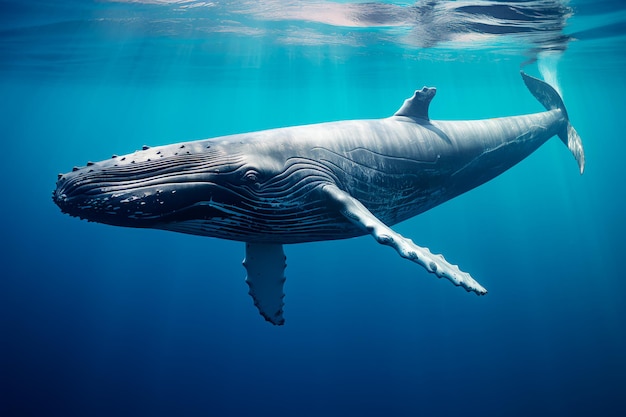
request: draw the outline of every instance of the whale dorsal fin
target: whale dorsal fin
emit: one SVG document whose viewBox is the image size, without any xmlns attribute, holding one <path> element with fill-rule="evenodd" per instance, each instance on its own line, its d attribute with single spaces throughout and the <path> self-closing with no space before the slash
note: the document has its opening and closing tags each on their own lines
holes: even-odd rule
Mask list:
<svg viewBox="0 0 626 417">
<path fill-rule="evenodd" d="M 436 88 L 432 87 L 424 87 L 420 90 L 416 90 L 414 94 L 411 98 L 406 99 L 401 107 L 393 116 L 403 116 L 429 120 L 428 111 L 430 103 L 436 93 Z"/>
</svg>

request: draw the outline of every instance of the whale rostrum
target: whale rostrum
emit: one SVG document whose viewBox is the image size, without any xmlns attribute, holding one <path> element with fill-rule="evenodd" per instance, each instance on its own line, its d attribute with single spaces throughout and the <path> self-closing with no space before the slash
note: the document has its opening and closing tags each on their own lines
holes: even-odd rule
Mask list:
<svg viewBox="0 0 626 417">
<path fill-rule="evenodd" d="M 495 177 L 524 159 L 550 138 L 557 135 L 573 153 L 582 175 L 585 162 L 581 139 L 571 125 L 561 97 L 551 86 L 522 72 L 525 85 L 546 109 L 541 112 L 519 116 L 467 121 L 438 121 L 429 119 L 429 105 L 437 90 L 425 87 L 406 100 L 394 116 L 373 120 L 351 120 L 274 129 L 156 147 L 143 146 L 141 151 L 74 168 L 71 172 L 59 175 L 53 199 L 63 212 L 90 221 L 119 226 L 160 229 L 245 242 L 245 265 L 250 293 L 262 316 L 272 324 L 283 325 L 283 290 L 285 263 L 284 244 L 351 238 L 369 234 L 379 243 L 393 248 L 402 257 L 421 265 L 427 271 L 479 295 L 486 294 L 487 290 L 468 274 L 436 254 L 393 231 L 390 226 L 426 211 Z"/>
</svg>

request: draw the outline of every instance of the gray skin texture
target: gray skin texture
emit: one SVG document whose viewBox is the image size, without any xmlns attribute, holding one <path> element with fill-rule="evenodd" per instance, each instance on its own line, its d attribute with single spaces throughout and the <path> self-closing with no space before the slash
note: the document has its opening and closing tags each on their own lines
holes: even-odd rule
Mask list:
<svg viewBox="0 0 626 417">
<path fill-rule="evenodd" d="M 568 120 L 567 112 L 558 93 L 544 82 L 522 74 L 526 85 L 547 110 L 536 114 L 474 121 L 430 121 L 427 109 L 437 90 L 425 87 L 415 92 L 393 116 L 384 119 L 343 121 L 275 129 L 145 149 L 85 166 L 59 176 L 53 199 L 63 212 L 92 221 L 119 226 L 162 229 L 192 234 L 246 242 L 246 265 L 251 293 L 262 315 L 273 324 L 282 324 L 282 288 L 285 264 L 282 244 L 339 239 L 371 234 L 378 243 L 392 247 L 403 257 L 420 265 L 430 272 L 479 295 L 488 292 L 466 272 L 391 230 L 390 226 L 426 211 L 495 177 L 524 159 L 555 134 L 568 146 L 578 161 L 581 173 L 584 167 L 584 154 L 580 139 Z"/>
<path fill-rule="evenodd" d="M 430 121 L 396 115 L 386 119 L 347 121 L 283 128 L 152 148 L 93 164 L 61 177 L 55 199 L 64 211 L 98 222 L 121 226 L 159 228 L 218 238 L 261 243 L 298 243 L 354 237 L 367 233 L 345 219 L 333 204 L 329 204 L 324 188 L 331 183 L 361 202 L 375 217 L 390 226 L 430 209 L 493 178 L 525 158 L 567 123 L 559 109 L 531 115 L 478 121 Z"/>
</svg>

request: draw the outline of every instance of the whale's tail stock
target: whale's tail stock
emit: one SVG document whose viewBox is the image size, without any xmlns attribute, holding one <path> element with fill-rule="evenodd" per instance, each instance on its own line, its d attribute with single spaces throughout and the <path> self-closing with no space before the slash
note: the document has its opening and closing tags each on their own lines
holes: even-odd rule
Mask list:
<svg viewBox="0 0 626 417">
<path fill-rule="evenodd" d="M 541 80 L 528 75 L 521 70 L 521 75 L 527 87 L 536 99 L 548 110 L 560 109 L 567 120 L 567 124 L 562 131 L 558 133 L 559 137 L 572 153 L 578 164 L 581 175 L 584 171 L 585 163 L 585 157 L 582 142 L 580 137 L 570 122 L 565 106 L 561 97 L 555 89 L 547 83 Z"/>
</svg>

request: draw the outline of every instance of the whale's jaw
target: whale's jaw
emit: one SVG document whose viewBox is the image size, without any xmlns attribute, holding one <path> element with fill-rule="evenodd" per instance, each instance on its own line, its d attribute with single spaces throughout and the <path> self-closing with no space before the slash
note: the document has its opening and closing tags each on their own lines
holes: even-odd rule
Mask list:
<svg viewBox="0 0 626 417">
<path fill-rule="evenodd" d="M 60 174 L 52 198 L 63 213 L 90 221 L 126 227 L 156 227 L 174 220 L 180 221 L 192 218 L 208 219 L 224 213 L 202 202 L 216 200 L 226 203 L 230 198 L 227 191 L 219 184 L 229 181 L 238 176 L 237 172 L 243 165 L 242 158 L 237 155 L 225 156 L 218 152 L 203 152 L 198 154 L 168 155 L 167 146 L 155 152 L 146 150 L 86 165 L 65 174 Z"/>
</svg>

